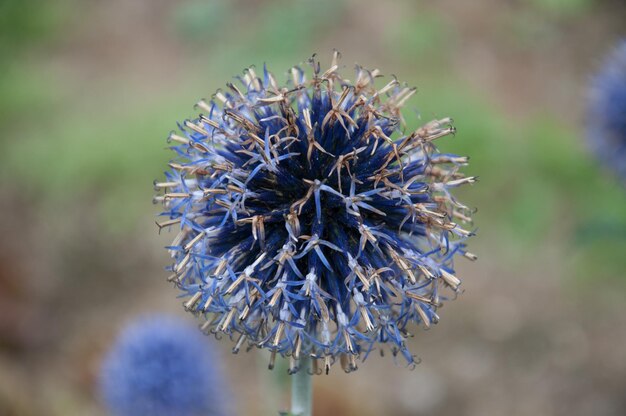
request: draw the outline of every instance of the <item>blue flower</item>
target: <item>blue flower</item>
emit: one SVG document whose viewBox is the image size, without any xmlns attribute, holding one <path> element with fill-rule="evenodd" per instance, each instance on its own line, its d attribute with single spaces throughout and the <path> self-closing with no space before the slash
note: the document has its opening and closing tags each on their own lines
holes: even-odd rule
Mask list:
<svg viewBox="0 0 626 416">
<path fill-rule="evenodd" d="M 599 159 L 626 181 L 626 39 L 624 39 L 607 58 L 603 66 L 593 79 L 591 89 L 591 97 L 589 107 L 588 142 Z"/>
<path fill-rule="evenodd" d="M 172 317 L 157 315 L 142 318 L 133 323 L 124 330 L 104 360 L 101 368 L 100 385 L 102 396 L 112 414 L 118 416 L 134 416 L 138 415 L 167 416 L 171 415 L 190 416 L 226 415 L 223 381 L 220 376 L 219 363 L 212 350 L 210 345 L 195 327 Z"/>
<path fill-rule="evenodd" d="M 411 366 L 415 359 L 407 348 L 408 326 L 415 322 L 427 327 L 439 319 L 436 312 L 442 301 L 459 290 L 460 280 L 454 275 L 453 256 L 476 257 L 465 250 L 464 240 L 472 234 L 460 224 L 469 222 L 472 211 L 451 195 L 453 188 L 476 181 L 460 172 L 468 158 L 438 152 L 433 141 L 456 132 L 449 118 L 434 120 L 407 134 L 402 131 L 404 122 L 400 109 L 416 91 L 393 79 L 376 87 L 380 72 L 357 67 L 352 82 L 340 75 L 337 52 L 329 69 L 322 71 L 317 60 L 309 59 L 311 78 L 298 66 L 291 68 L 288 86 L 281 86 L 265 67 L 260 77 L 251 67 L 224 91 L 218 91 L 211 100 L 196 103 L 202 114 L 181 124 L 168 138 L 176 155 L 163 182 L 154 183 L 159 192 L 155 199 L 167 208 L 159 228 L 175 226 L 179 232 L 168 249 L 173 259 L 170 278 L 187 298 L 184 308 L 207 318 L 201 328 L 208 333 L 226 333 L 235 342 L 234 353 L 244 344 L 272 350 L 270 368 L 277 353 L 290 357 L 290 372 L 296 372 L 301 356 L 313 357 L 316 371 L 329 368 L 338 358 L 344 370 L 350 371 L 378 345 L 387 345 L 394 355 L 400 353 Z"/>
</svg>

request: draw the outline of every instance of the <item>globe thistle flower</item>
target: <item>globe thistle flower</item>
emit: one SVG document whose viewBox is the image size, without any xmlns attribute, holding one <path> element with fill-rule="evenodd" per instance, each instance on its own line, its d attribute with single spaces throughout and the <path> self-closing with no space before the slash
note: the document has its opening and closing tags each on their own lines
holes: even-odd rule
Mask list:
<svg viewBox="0 0 626 416">
<path fill-rule="evenodd" d="M 394 355 L 400 353 L 411 366 L 416 360 L 406 345 L 409 324 L 416 323 L 427 327 L 438 321 L 437 309 L 445 298 L 458 292 L 461 281 L 454 275 L 453 256 L 459 255 L 474 259 L 463 243 L 471 233 L 459 224 L 470 222 L 471 210 L 451 196 L 452 189 L 476 180 L 459 172 L 469 159 L 436 151 L 434 140 L 456 133 L 450 118 L 432 121 L 404 135 L 401 108 L 416 91 L 393 79 L 376 87 L 380 72 L 357 66 L 353 82 L 341 76 L 336 52 L 329 69 L 322 71 L 316 58 L 308 60 L 310 79 L 300 66 L 291 67 L 288 86 L 281 86 L 265 66 L 260 76 L 250 67 L 223 91 L 218 91 L 211 100 L 196 103 L 202 114 L 181 124 L 168 138 L 178 159 L 172 161 L 164 182 L 154 183 L 160 194 L 154 198 L 166 207 L 160 227 L 176 226 L 180 231 L 168 248 L 173 258 L 170 278 L 187 298 L 183 307 L 206 318 L 200 329 L 208 333 L 225 333 L 235 342 L 234 353 L 244 345 L 271 349 L 270 369 L 277 353 L 290 358 L 290 372 L 296 372 L 301 357 L 313 357 L 314 372 L 327 371 L 337 359 L 346 372 L 356 369 L 357 358 L 365 359 L 375 346 L 387 345 Z"/>
<path fill-rule="evenodd" d="M 626 182 L 626 39 L 624 39 L 607 58 L 604 65 L 592 80 L 591 91 L 589 106 L 588 143 L 601 161 L 606 164 Z"/>
<path fill-rule="evenodd" d="M 139 319 L 125 329 L 103 361 L 100 376 L 100 387 L 102 396 L 111 413 L 116 416 L 145 415 L 161 416 L 178 415 L 185 416 L 226 415 L 224 389 L 217 360 L 210 346 L 194 326 L 168 316 L 154 315 Z"/>
</svg>

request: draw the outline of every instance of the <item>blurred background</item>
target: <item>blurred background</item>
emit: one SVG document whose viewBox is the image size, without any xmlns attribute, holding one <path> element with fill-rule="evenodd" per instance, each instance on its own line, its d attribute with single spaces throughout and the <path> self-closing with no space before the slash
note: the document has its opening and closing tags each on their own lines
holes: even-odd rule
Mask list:
<svg viewBox="0 0 626 416">
<path fill-rule="evenodd" d="M 620 0 L 532 0 L 430 1 L 328 0 L 311 1 L 245 0 L 30 0 L 1 0 L 0 5 L 0 383 L 0 415 L 104 415 L 95 386 L 100 360 L 123 324 L 140 312 L 167 311 L 185 316 L 176 290 L 165 281 L 168 257 L 163 248 L 174 234 L 156 232 L 152 181 L 162 176 L 170 156 L 165 139 L 176 123 L 194 114 L 193 103 L 212 94 L 246 66 L 268 64 L 279 80 L 285 80 L 287 69 L 316 53 L 327 66 L 334 47 L 342 52 L 346 73 L 357 62 L 419 87 L 406 112 L 409 127 L 444 115 L 454 117 L 458 135 L 443 140 L 442 148 L 472 157 L 467 173 L 480 176 L 480 183 L 462 190 L 462 201 L 480 209 L 475 217 L 478 235 L 469 243 L 479 262 L 457 262 L 465 293 L 441 309 L 442 323 L 428 331 L 417 331 L 411 343 L 422 362 L 413 372 L 391 358 L 373 356 L 349 376 L 338 367 L 315 379 L 315 415 L 626 415 L 626 188 L 586 150 L 584 122 L 589 79 L 618 39 L 626 34 L 626 4 Z M 270 415 L 288 406 L 288 378 L 284 367 L 269 373 L 263 351 L 230 355 L 230 342 L 217 343 L 228 371 L 223 380 L 235 391 L 237 414 Z"/>
</svg>

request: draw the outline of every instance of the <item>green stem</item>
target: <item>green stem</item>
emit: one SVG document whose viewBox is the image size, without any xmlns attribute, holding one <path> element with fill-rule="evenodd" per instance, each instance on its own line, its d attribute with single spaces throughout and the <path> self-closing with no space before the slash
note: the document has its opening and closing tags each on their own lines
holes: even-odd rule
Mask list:
<svg viewBox="0 0 626 416">
<path fill-rule="evenodd" d="M 311 365 L 311 359 L 307 357 L 300 358 L 300 367 L 299 371 L 291 376 L 292 380 L 291 401 L 291 414 L 295 416 L 312 416 L 312 386 Z"/>
</svg>

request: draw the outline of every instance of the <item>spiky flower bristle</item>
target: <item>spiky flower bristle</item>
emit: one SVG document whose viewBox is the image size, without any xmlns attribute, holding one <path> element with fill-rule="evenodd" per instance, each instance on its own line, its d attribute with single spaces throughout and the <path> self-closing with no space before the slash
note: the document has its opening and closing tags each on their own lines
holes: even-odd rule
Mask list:
<svg viewBox="0 0 626 416">
<path fill-rule="evenodd" d="M 341 76 L 336 52 L 329 69 L 322 71 L 316 58 L 309 59 L 311 78 L 298 66 L 291 68 L 289 86 L 281 87 L 265 67 L 261 79 L 251 67 L 226 92 L 218 91 L 211 102 L 201 101 L 196 105 L 204 114 L 179 126 L 181 131 L 168 136 L 179 159 L 172 161 L 164 182 L 154 183 L 160 193 L 154 199 L 167 207 L 160 228 L 175 226 L 180 230 L 169 249 L 174 260 L 169 278 L 188 296 L 184 308 L 207 317 L 200 329 L 208 333 L 226 333 L 235 341 L 234 353 L 244 344 L 271 349 L 271 368 L 277 353 L 290 357 L 290 372 L 297 371 L 300 357 L 312 356 L 316 373 L 339 359 L 345 371 L 355 370 L 357 359 L 365 359 L 376 345 L 388 345 L 394 355 L 400 352 L 411 366 L 416 362 L 405 343 L 411 321 L 428 327 L 439 319 L 435 311 L 446 297 L 442 288 L 456 294 L 461 282 L 454 274 L 453 257 L 458 254 L 472 260 L 476 257 L 465 250 L 464 240 L 472 234 L 459 223 L 469 223 L 473 211 L 453 198 L 450 189 L 476 181 L 460 173 L 468 158 L 438 152 L 433 141 L 456 132 L 449 118 L 434 120 L 408 134 L 402 133 L 404 122 L 400 109 L 416 91 L 393 79 L 377 88 L 380 71 L 357 67 L 353 83 Z"/>
</svg>

